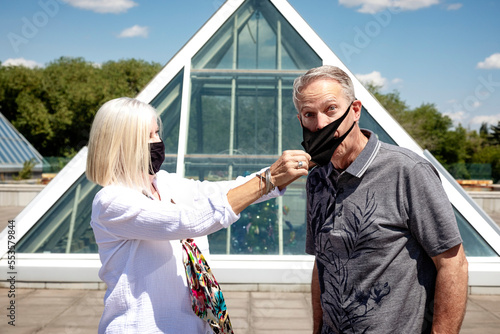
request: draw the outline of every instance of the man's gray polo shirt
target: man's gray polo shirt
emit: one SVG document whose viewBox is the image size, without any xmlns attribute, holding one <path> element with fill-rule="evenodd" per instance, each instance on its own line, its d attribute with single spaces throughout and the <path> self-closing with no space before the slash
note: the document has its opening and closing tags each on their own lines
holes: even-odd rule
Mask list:
<svg viewBox="0 0 500 334">
<path fill-rule="evenodd" d="M 435 169 L 427 160 L 406 149 L 380 142 L 372 132 L 362 130 L 369 139 L 367 145 L 353 163 L 343 173 L 334 169 L 332 164 L 314 169 L 309 175 L 307 183 L 307 216 L 308 220 L 306 244 L 306 252 L 316 256 L 320 284 L 323 313 L 324 333 L 425 333 L 431 330 L 434 289 L 436 270 L 431 258 L 457 245 L 462 242 L 452 208 Z"/>
</svg>

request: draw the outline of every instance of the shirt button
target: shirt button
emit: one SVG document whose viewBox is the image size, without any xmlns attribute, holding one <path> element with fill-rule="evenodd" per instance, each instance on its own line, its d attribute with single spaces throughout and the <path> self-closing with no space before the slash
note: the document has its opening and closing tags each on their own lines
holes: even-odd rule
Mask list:
<svg viewBox="0 0 500 334">
<path fill-rule="evenodd" d="M 339 188 L 338 193 L 338 194 L 342 194 L 344 191 L 344 189 L 343 188 Z"/>
<path fill-rule="evenodd" d="M 341 217 L 342 215 L 342 211 L 339 211 L 337 214 L 338 217 Z"/>
</svg>

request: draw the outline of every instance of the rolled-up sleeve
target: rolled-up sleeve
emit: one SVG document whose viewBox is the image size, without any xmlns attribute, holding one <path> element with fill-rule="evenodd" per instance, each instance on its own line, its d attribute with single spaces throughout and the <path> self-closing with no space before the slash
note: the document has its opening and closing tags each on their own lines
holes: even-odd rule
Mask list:
<svg viewBox="0 0 500 334">
<path fill-rule="evenodd" d="M 93 209 L 92 220 L 108 232 L 120 238 L 127 239 L 158 240 L 175 240 L 206 235 L 217 231 L 224 227 L 228 227 L 240 217 L 233 212 L 224 193 L 215 192 L 206 197 L 196 199 L 193 205 L 188 206 L 152 200 L 135 190 L 123 187 L 109 186 L 102 189 L 96 196 L 93 203 Z"/>
</svg>

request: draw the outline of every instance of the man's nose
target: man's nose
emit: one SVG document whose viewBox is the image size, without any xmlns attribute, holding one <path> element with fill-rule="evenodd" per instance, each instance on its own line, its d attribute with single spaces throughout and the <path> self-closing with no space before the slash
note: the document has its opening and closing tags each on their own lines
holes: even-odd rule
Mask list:
<svg viewBox="0 0 500 334">
<path fill-rule="evenodd" d="M 318 130 L 320 130 L 331 123 L 331 122 L 330 118 L 326 115 L 322 113 L 319 113 L 317 116 L 316 132 Z"/>
</svg>

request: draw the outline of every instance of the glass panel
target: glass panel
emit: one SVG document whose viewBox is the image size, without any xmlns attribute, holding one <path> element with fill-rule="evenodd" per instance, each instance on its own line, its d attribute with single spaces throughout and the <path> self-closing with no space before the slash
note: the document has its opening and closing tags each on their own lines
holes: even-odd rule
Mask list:
<svg viewBox="0 0 500 334">
<path fill-rule="evenodd" d="M 280 244 L 279 236 L 280 232 L 279 214 L 280 206 L 279 199 L 274 199 L 266 202 L 252 205 L 241 213 L 241 218 L 230 227 L 230 231 L 224 229 L 209 236 L 211 254 L 279 254 Z M 283 197 L 283 204 L 281 208 L 283 217 L 282 230 L 283 235 L 282 239 L 283 255 L 305 255 L 306 218 L 305 193 L 305 186 L 306 178 L 304 177 L 288 187 L 287 191 Z M 228 236 L 230 241 L 228 246 Z"/>
<path fill-rule="evenodd" d="M 283 78 L 282 83 L 282 134 L 283 132 L 282 139 L 283 150 L 287 149 L 296 150 L 304 150 L 300 143 L 303 141 L 302 128 L 297 117 L 298 114 L 293 103 L 293 78 Z"/>
<path fill-rule="evenodd" d="M 300 126 L 292 100 L 292 86 L 294 77 L 289 76 L 263 75 L 256 76 L 242 75 L 230 77 L 226 76 L 202 75 L 198 73 L 192 76 L 193 95 L 191 105 L 187 151 L 188 155 L 195 154 L 211 154 L 260 155 L 279 154 L 278 149 L 280 145 L 289 149 L 301 149 L 302 134 Z M 279 143 L 278 118 L 282 117 L 282 143 Z M 282 107 L 278 109 L 278 102 L 281 98 Z M 234 117 L 233 129 L 231 125 L 231 117 Z M 234 103 L 231 97 L 234 88 Z M 281 90 L 277 89 L 281 85 Z"/>
<path fill-rule="evenodd" d="M 262 16 L 260 11 L 256 10 L 249 20 L 248 20 L 243 28 L 239 31 L 238 38 L 238 68 L 243 69 L 272 69 L 276 68 L 276 54 L 277 50 L 276 43 L 276 35 L 272 30 L 267 22 Z"/>
<path fill-rule="evenodd" d="M 252 205 L 241 213 L 241 217 L 236 224 L 231 225 L 231 244 L 230 254 L 278 254 L 279 250 L 279 236 L 277 214 L 279 207 L 276 200 L 271 200 L 266 202 Z M 213 251 L 212 245 L 215 241 L 216 236 L 214 234 L 214 239 L 210 239 L 210 247 L 212 253 Z M 223 233 L 224 240 L 218 240 L 225 242 L 225 238 L 227 237 L 227 233 Z"/>
<path fill-rule="evenodd" d="M 470 224 L 460 213 L 455 207 L 454 209 L 455 215 L 458 225 L 463 241 L 463 246 L 467 257 L 468 256 L 480 256 L 495 257 L 499 256 L 488 244 Z"/>
<path fill-rule="evenodd" d="M 229 145 L 230 117 L 230 108 L 231 103 L 229 95 L 223 92 L 217 93 L 213 92 L 206 95 L 201 92 L 198 95 L 193 97 L 191 104 L 191 109 L 189 123 L 189 130 L 187 150 L 187 154 L 228 154 Z M 203 90 L 193 79 L 193 91 Z M 230 89 L 229 84 L 225 84 L 226 90 Z"/>
<path fill-rule="evenodd" d="M 373 118 L 367 111 L 363 105 L 361 116 L 359 122 L 359 126 L 364 129 L 367 129 L 375 133 L 380 141 L 395 145 L 397 145 L 396 143 L 387 133 Z"/>
<path fill-rule="evenodd" d="M 283 254 L 288 255 L 301 255 L 305 254 L 306 225 L 307 225 L 306 208 L 306 193 L 305 186 L 307 178 L 303 177 L 289 186 L 283 198 Z"/>
<path fill-rule="evenodd" d="M 193 58 L 192 63 L 192 69 L 278 69 L 288 70 L 307 69 L 321 65 L 322 61 L 317 54 L 313 52 L 305 41 L 269 1 L 246 1 L 231 17 Z"/>
<path fill-rule="evenodd" d="M 97 253 L 97 247 L 92 229 L 90 225 L 90 219 L 93 199 L 95 195 L 101 188 L 87 180 L 83 174 L 75 183 L 20 241 L 17 245 L 18 252 L 23 253 Z"/>
<path fill-rule="evenodd" d="M 162 123 L 162 128 L 161 135 L 165 145 L 165 160 L 162 165 L 162 169 L 172 172 L 176 172 L 177 155 L 179 135 L 179 130 L 181 107 L 183 70 L 181 70 L 149 104 L 156 108 L 160 116 Z"/>
<path fill-rule="evenodd" d="M 233 68 L 233 52 L 234 48 L 233 41 L 233 34 L 234 14 L 233 18 L 221 27 L 207 43 L 192 59 L 192 69 L 229 69 Z"/>
</svg>

